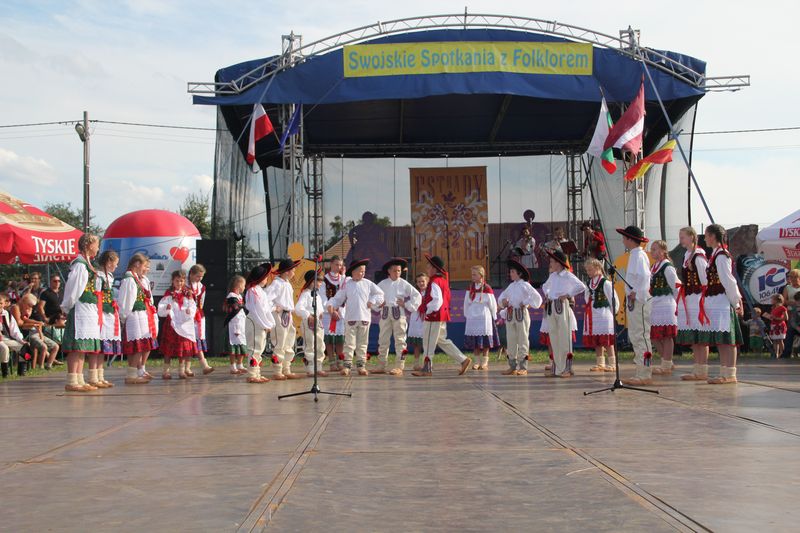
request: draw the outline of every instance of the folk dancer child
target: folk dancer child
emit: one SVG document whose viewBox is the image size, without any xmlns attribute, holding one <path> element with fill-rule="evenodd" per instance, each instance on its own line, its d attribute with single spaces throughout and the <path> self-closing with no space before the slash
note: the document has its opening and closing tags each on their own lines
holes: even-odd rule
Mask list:
<svg viewBox="0 0 800 533">
<path fill-rule="evenodd" d="M 87 384 L 84 379 L 83 372 L 84 359 L 86 355 L 97 358 L 102 351 L 102 345 L 100 331 L 103 319 L 102 314 L 102 294 L 100 282 L 91 261 L 97 254 L 100 240 L 92 234 L 85 234 L 79 238 L 78 247 L 81 254 L 72 262 L 61 305 L 62 310 L 67 318 L 62 344 L 62 348 L 67 355 L 67 373 L 68 380 L 64 390 L 75 392 L 85 392 L 97 390 L 96 386 Z M 97 383 L 97 372 L 96 368 L 89 373 L 89 380 Z"/>
<path fill-rule="evenodd" d="M 500 341 L 496 323 L 498 316 L 498 305 L 492 288 L 485 281 L 486 274 L 483 266 L 477 265 L 471 268 L 471 283 L 464 296 L 463 313 L 466 318 L 464 344 L 465 350 L 472 350 L 474 355 L 472 369 L 477 370 L 489 370 L 489 351 L 500 347 Z"/>
<path fill-rule="evenodd" d="M 570 302 L 574 297 L 585 290 L 585 286 L 571 271 L 569 260 L 561 250 L 548 251 L 550 275 L 542 287 L 545 297 L 545 319 L 548 323 L 548 332 L 550 347 L 550 367 L 545 372 L 546 377 L 570 378 L 575 375 L 572 368 L 573 358 L 573 330 L 576 320 Z"/>
<path fill-rule="evenodd" d="M 112 250 L 106 250 L 100 256 L 98 262 L 98 276 L 101 281 L 103 316 L 103 323 L 101 329 L 102 353 L 97 365 L 97 386 L 103 385 L 107 388 L 113 387 L 113 384 L 105 380 L 103 359 L 107 357 L 112 359 L 117 356 L 122 356 L 122 345 L 121 328 L 118 305 L 114 298 L 113 292 L 114 272 L 118 266 L 119 260 L 117 253 Z M 92 366 L 90 357 L 90 371 Z"/>
<path fill-rule="evenodd" d="M 419 312 L 417 308 L 409 314 L 408 323 L 407 346 L 409 353 L 413 351 L 414 359 L 413 370 L 417 371 L 421 369 L 420 359 L 423 349 L 423 340 L 424 318 Z M 427 273 L 418 273 L 415 280 L 416 288 L 421 295 L 425 293 L 427 289 L 429 279 Z M 395 369 L 393 371 L 389 373 L 395 373 Z"/>
<path fill-rule="evenodd" d="M 595 349 L 596 357 L 596 365 L 590 368 L 590 372 L 614 372 L 616 364 L 615 341 L 615 322 L 614 318 L 619 309 L 619 301 L 614 292 L 613 283 L 605 275 L 605 271 L 602 262 L 595 258 L 587 258 L 584 263 L 584 268 L 589 278 L 584 293 L 585 307 L 582 338 L 584 347 Z"/>
<path fill-rule="evenodd" d="M 149 307 L 153 309 L 154 313 L 157 313 L 152 292 L 154 285 L 149 279 L 148 276 L 150 269 L 151 263 L 149 258 L 145 257 L 145 260 L 143 272 L 141 279 L 142 282 L 147 291 L 149 302 Z M 139 377 L 144 377 L 151 380 L 154 377 L 147 371 L 146 366 L 151 351 L 148 351 L 143 354 L 138 371 Z M 157 319 L 154 321 L 155 333 L 153 337 L 154 351 L 158 346 L 159 321 Z"/>
<path fill-rule="evenodd" d="M 292 313 L 294 309 L 294 291 L 291 281 L 294 277 L 296 269 L 300 262 L 285 258 L 280 260 L 278 267 L 275 271 L 276 277 L 266 290 L 267 296 L 272 302 L 273 308 L 273 317 L 275 324 L 270 334 L 273 347 L 272 361 L 273 365 L 273 379 L 278 380 L 302 378 L 301 375 L 292 373 L 291 366 L 295 353 L 294 347 L 296 339 L 296 329 L 292 320 Z"/>
<path fill-rule="evenodd" d="M 164 367 L 161 379 L 171 380 L 170 367 L 170 361 L 172 357 L 179 358 L 179 379 L 186 379 L 193 376 L 190 370 L 191 360 L 197 353 L 195 318 L 197 307 L 193 291 L 186 286 L 187 276 L 185 271 L 177 270 L 171 274 L 171 286 L 158 303 L 158 315 L 165 320 L 160 332 L 160 351 L 164 358 Z"/>
<path fill-rule="evenodd" d="M 510 259 L 507 263 L 511 283 L 499 296 L 500 305 L 505 311 L 507 350 L 509 368 L 501 373 L 505 375 L 527 375 L 528 371 L 530 340 L 529 340 L 531 321 L 530 310 L 539 308 L 542 304 L 542 298 L 538 291 L 529 283 L 530 277 L 529 271 L 525 266 L 514 259 Z M 481 364 L 488 363 L 488 353 Z"/>
<path fill-rule="evenodd" d="M 769 337 L 773 344 L 774 351 L 776 359 L 780 357 L 784 350 L 784 343 L 788 330 L 787 323 L 789 318 L 788 313 L 788 309 L 784 305 L 783 295 L 779 294 L 775 294 L 772 298 L 772 308 L 769 317 L 771 323 L 770 328 Z"/>
<path fill-rule="evenodd" d="M 407 281 L 401 277 L 402 271 L 407 268 L 407 261 L 401 258 L 393 258 L 383 265 L 383 271 L 387 273 L 388 277 L 379 283 L 378 287 L 384 294 L 384 301 L 380 308 L 378 359 L 378 367 L 371 372 L 378 374 L 386 373 L 386 368 L 392 335 L 394 337 L 395 357 L 395 368 L 388 373 L 397 376 L 402 375 L 404 368 L 407 351 L 407 325 L 406 311 L 413 313 L 417 310 L 421 301 L 421 294 Z"/>
<path fill-rule="evenodd" d="M 204 375 L 208 375 L 214 371 L 207 361 L 205 355 L 208 350 L 208 346 L 206 338 L 206 325 L 204 313 L 204 308 L 206 293 L 206 288 L 202 282 L 206 272 L 206 268 L 201 264 L 197 263 L 190 268 L 188 275 L 188 284 L 193 293 L 197 306 L 197 310 L 195 318 L 195 325 L 198 350 L 197 358 L 200 363 Z"/>
<path fill-rule="evenodd" d="M 231 365 L 230 374 L 237 375 L 247 373 L 243 365 L 243 359 L 248 353 L 248 348 L 245 330 L 246 318 L 249 311 L 244 305 L 245 278 L 239 275 L 235 275 L 230 279 L 227 296 L 223 306 L 226 316 L 223 324 L 227 329 L 225 351 L 229 356 Z"/>
<path fill-rule="evenodd" d="M 145 284 L 143 276 L 147 259 L 143 254 L 137 253 L 130 258 L 126 272 L 121 282 L 118 294 L 118 300 L 120 320 L 123 327 L 123 354 L 128 358 L 128 368 L 125 383 L 131 385 L 148 383 L 150 379 L 141 375 L 139 371 L 144 356 L 157 347 L 157 326 L 156 311 L 151 302 L 150 286 Z"/>
<path fill-rule="evenodd" d="M 325 306 L 322 296 L 319 291 L 324 284 L 324 275 L 322 271 L 310 270 L 304 273 L 304 283 L 294 311 L 301 321 L 301 333 L 303 338 L 304 358 L 305 369 L 308 377 L 314 377 L 314 358 L 317 362 L 317 375 L 324 378 L 329 374 L 322 369 L 325 356 L 324 333 L 321 322 Z M 316 299 L 316 311 L 314 307 L 314 299 Z"/>
<path fill-rule="evenodd" d="M 748 326 L 749 335 L 748 342 L 749 347 L 752 352 L 762 353 L 764 348 L 764 340 L 763 335 L 766 329 L 766 325 L 762 317 L 762 310 L 758 307 L 753 307 L 751 318 L 744 323 Z"/>
<path fill-rule="evenodd" d="M 691 346 L 694 364 L 692 372 L 681 376 L 683 381 L 701 381 L 705 382 L 708 378 L 709 333 L 709 322 L 704 310 L 704 301 L 707 282 L 707 259 L 704 249 L 698 245 L 698 236 L 693 227 L 684 227 L 679 232 L 679 243 L 686 250 L 680 276 L 681 285 L 678 294 L 677 303 L 678 334 L 676 338 L 676 343 Z"/>
<path fill-rule="evenodd" d="M 437 346 L 440 348 L 460 365 L 459 375 L 465 374 L 472 363 L 472 359 L 464 355 L 447 336 L 447 324 L 450 320 L 450 312 L 451 298 L 448 273 L 443 260 L 439 257 L 425 254 L 430 282 L 423 296 L 419 311 L 424 318 L 423 344 L 424 358 L 422 370 L 412 372 L 412 376 L 427 377 L 432 377 L 432 362 Z"/>
<path fill-rule="evenodd" d="M 710 336 L 709 345 L 717 347 L 720 360 L 720 373 L 718 377 L 706 380 L 710 384 L 731 384 L 737 382 L 736 371 L 737 350 L 742 338 L 738 317 L 743 313 L 742 299 L 732 268 L 732 258 L 726 247 L 727 232 L 721 225 L 711 224 L 705 229 L 705 239 L 707 244 L 713 250 L 709 259 L 707 271 L 708 283 L 705 295 L 705 311 L 709 321 Z"/>
<path fill-rule="evenodd" d="M 15 319 L 7 310 L 11 305 L 11 298 L 5 293 L 0 292 L 0 366 L 2 370 L 2 378 L 8 377 L 10 373 L 9 369 L 10 355 L 11 352 L 19 353 L 27 343 L 21 332 Z M 25 364 L 20 361 L 20 365 Z"/>
<path fill-rule="evenodd" d="M 626 279 L 625 290 L 626 316 L 629 339 L 633 347 L 636 370 L 634 377 L 624 380 L 624 384 L 636 386 L 652 384 L 652 370 L 651 366 L 652 352 L 652 347 L 650 339 L 650 321 L 651 307 L 650 284 L 651 270 L 649 258 L 641 245 L 649 242 L 641 229 L 635 226 L 629 226 L 623 229 L 619 228 L 615 230 L 622 235 L 623 246 L 629 254 L 625 277 Z"/>
<path fill-rule="evenodd" d="M 345 323 L 341 320 L 333 319 L 326 306 L 325 313 L 323 315 L 323 324 L 326 354 L 329 362 L 331 372 L 340 372 L 342 369 L 341 363 L 344 358 L 343 351 Z M 345 281 L 344 265 L 342 259 L 335 255 L 330 260 L 329 270 L 325 275 L 325 301 L 331 300 L 342 287 Z M 340 309 L 340 314 L 344 314 L 344 309 Z"/>
<path fill-rule="evenodd" d="M 245 301 L 247 320 L 253 321 L 253 328 L 245 328 L 246 342 L 249 352 L 249 358 L 248 383 L 264 383 L 270 380 L 261 374 L 261 367 L 262 355 L 266 347 L 267 337 L 275 325 L 272 300 L 264 288 L 268 285 L 272 267 L 271 263 L 264 263 L 253 268 L 246 278 Z"/>
<path fill-rule="evenodd" d="M 650 293 L 651 297 L 650 334 L 651 342 L 661 356 L 661 366 L 652 370 L 653 375 L 671 375 L 674 367 L 673 358 L 675 340 L 678 330 L 677 307 L 677 298 L 681 285 L 676 270 L 670 261 L 668 255 L 667 243 L 662 240 L 653 241 L 650 248 L 654 263 L 651 270 Z"/>
<path fill-rule="evenodd" d="M 344 367 L 341 371 L 342 375 L 349 376 L 352 368 L 354 355 L 359 376 L 365 376 L 369 374 L 365 366 L 371 316 L 371 309 L 377 309 L 384 301 L 383 292 L 372 282 L 365 278 L 366 268 L 370 259 L 354 260 L 349 266 L 346 272 L 348 277 L 344 285 L 327 304 L 328 312 L 334 320 L 345 320 Z M 344 317 L 340 315 L 339 309 L 345 305 Z"/>
</svg>

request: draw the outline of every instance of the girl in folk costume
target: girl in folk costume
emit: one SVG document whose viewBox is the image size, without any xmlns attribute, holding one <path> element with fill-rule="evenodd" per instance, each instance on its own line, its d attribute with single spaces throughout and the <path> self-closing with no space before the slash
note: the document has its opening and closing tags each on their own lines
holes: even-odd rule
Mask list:
<svg viewBox="0 0 800 533">
<path fill-rule="evenodd" d="M 213 372 L 214 368 L 209 365 L 204 354 L 209 350 L 206 339 L 206 325 L 203 307 L 204 308 L 206 293 L 206 288 L 202 282 L 207 270 L 203 265 L 198 263 L 192 266 L 189 271 L 188 278 L 188 284 L 194 296 L 197 306 L 195 321 L 196 338 L 198 351 L 197 356 L 200 363 L 203 369 L 203 374 L 207 375 Z"/>
<path fill-rule="evenodd" d="M 103 305 L 103 323 L 101 328 L 102 356 L 113 358 L 122 354 L 121 325 L 119 315 L 118 305 L 113 296 L 113 273 L 117 268 L 119 261 L 117 253 L 111 250 L 107 250 L 100 255 L 98 262 L 98 276 L 101 280 Z M 111 383 L 105 380 L 103 358 L 100 357 L 97 368 L 98 372 L 97 379 L 99 383 L 109 387 L 114 387 Z"/>
<path fill-rule="evenodd" d="M 370 373 L 366 369 L 366 357 L 372 309 L 377 309 L 383 302 L 383 292 L 372 282 L 365 278 L 366 268 L 369 263 L 369 259 L 352 261 L 346 273 L 349 277 L 335 297 L 327 302 L 327 308 L 333 319 L 346 321 L 344 353 L 344 367 L 341 374 L 346 376 L 350 375 L 354 356 L 359 376 L 366 376 Z M 346 305 L 344 317 L 340 315 L 338 309 Z"/>
<path fill-rule="evenodd" d="M 771 323 L 769 333 L 769 337 L 773 342 L 774 353 L 778 359 L 784 351 L 784 343 L 788 329 L 787 324 L 789 318 L 788 314 L 788 310 L 784 305 L 783 295 L 775 294 L 772 298 L 772 308 L 770 312 L 769 317 Z"/>
<path fill-rule="evenodd" d="M 267 336 L 275 326 L 272 300 L 264 289 L 269 282 L 272 265 L 267 262 L 253 268 L 246 278 L 245 301 L 248 317 L 253 323 L 253 328 L 246 328 L 246 341 L 249 351 L 249 362 L 248 383 L 264 383 L 270 380 L 261 374 L 261 367 L 262 355 L 266 346 Z"/>
<path fill-rule="evenodd" d="M 489 362 L 489 350 L 497 348 L 500 344 L 496 325 L 497 315 L 497 302 L 492 289 L 485 281 L 485 270 L 481 265 L 471 267 L 471 276 L 472 282 L 464 296 L 463 313 L 466 319 L 464 343 L 464 349 L 474 351 L 474 364 L 472 368 L 476 370 L 488 370 Z"/>
<path fill-rule="evenodd" d="M 472 362 L 471 358 L 464 356 L 451 340 L 447 338 L 447 324 L 450 320 L 450 296 L 449 275 L 441 257 L 424 254 L 428 264 L 427 268 L 430 281 L 422 300 L 419 311 L 424 318 L 423 344 L 424 354 L 424 360 L 422 369 L 411 374 L 420 377 L 432 377 L 432 362 L 437 346 L 441 349 L 460 365 L 459 375 L 466 374 Z"/>
<path fill-rule="evenodd" d="M 720 360 L 720 377 L 707 379 L 709 384 L 723 384 L 736 383 L 736 363 L 738 347 L 741 343 L 742 335 L 738 318 L 743 313 L 742 298 L 733 274 L 732 258 L 726 247 L 727 232 L 721 225 L 713 224 L 706 228 L 705 233 L 706 244 L 713 250 L 709 259 L 707 271 L 708 283 L 705 296 L 705 311 L 708 318 L 710 331 L 709 344 L 717 347 Z"/>
<path fill-rule="evenodd" d="M 414 358 L 413 370 L 418 371 L 422 368 L 420 364 L 420 359 L 423 349 L 423 339 L 424 319 L 418 310 L 411 312 L 408 321 L 407 348 L 408 352 L 413 352 Z M 421 296 L 426 292 L 428 283 L 428 275 L 424 273 L 420 273 L 416 275 L 415 285 Z M 389 373 L 393 374 L 402 372 L 396 372 L 396 368 Z"/>
<path fill-rule="evenodd" d="M 707 260 L 705 252 L 698 244 L 698 236 L 693 227 L 683 227 L 679 233 L 679 243 L 686 250 L 680 276 L 680 286 L 676 302 L 677 308 L 678 333 L 675 342 L 684 345 L 690 345 L 693 353 L 694 365 L 692 373 L 681 376 L 683 381 L 706 381 L 708 377 L 709 333 L 709 322 L 704 310 L 704 295 L 707 283 Z"/>
<path fill-rule="evenodd" d="M 128 359 L 127 375 L 125 380 L 125 384 L 141 384 L 148 383 L 150 379 L 139 374 L 140 369 L 144 355 L 157 347 L 157 323 L 156 310 L 152 304 L 149 284 L 146 285 L 143 276 L 147 259 L 143 254 L 137 253 L 130 258 L 126 272 L 120 284 L 118 299 L 120 321 L 123 326 L 123 353 Z"/>
<path fill-rule="evenodd" d="M 421 301 L 421 295 L 411 284 L 402 277 L 403 270 L 407 269 L 407 260 L 400 258 L 392 258 L 382 266 L 382 270 L 387 273 L 388 277 L 379 283 L 378 287 L 384 294 L 384 302 L 380 308 L 378 359 L 379 363 L 378 367 L 373 373 L 385 373 L 392 336 L 394 337 L 395 355 L 395 368 L 388 372 L 396 376 L 402 375 L 405 365 L 405 359 L 407 352 L 407 325 L 406 311 L 413 313 L 417 310 Z"/>
<path fill-rule="evenodd" d="M 568 378 L 574 375 L 572 368 L 573 352 L 572 344 L 573 340 L 573 325 L 576 321 L 570 304 L 570 300 L 585 290 L 583 283 L 572 273 L 570 264 L 565 254 L 561 250 L 546 251 L 550 260 L 550 275 L 542 287 L 545 297 L 545 319 L 548 323 L 548 331 L 551 350 L 550 356 L 551 360 L 550 368 L 545 373 L 545 377 L 555 377 Z"/>
<path fill-rule="evenodd" d="M 229 355 L 231 367 L 230 374 L 237 375 L 247 373 L 243 365 L 243 360 L 247 353 L 247 341 L 245 333 L 245 324 L 248 311 L 244 306 L 243 292 L 245 291 L 245 280 L 242 276 L 234 275 L 229 284 L 229 290 L 223 308 L 226 314 L 224 325 L 227 329 L 225 352 Z"/>
<path fill-rule="evenodd" d="M 651 271 L 650 293 L 652 297 L 651 304 L 650 334 L 651 342 L 661 357 L 661 367 L 653 369 L 652 374 L 657 375 L 671 375 L 674 367 L 673 361 L 674 341 L 678 331 L 677 306 L 676 299 L 681 285 L 674 267 L 668 257 L 667 243 L 662 240 L 656 240 L 651 245 L 650 251 L 654 261 Z"/>
<path fill-rule="evenodd" d="M 324 276 L 322 271 L 311 270 L 304 273 L 304 283 L 301 293 L 295 306 L 295 313 L 301 320 L 301 331 L 303 339 L 305 369 L 308 377 L 314 377 L 314 359 L 316 356 L 317 366 L 317 375 L 323 377 L 329 375 L 322 368 L 325 356 L 324 333 L 321 322 L 325 304 L 322 296 L 319 292 L 324 283 Z M 313 307 L 316 299 L 316 309 Z"/>
<path fill-rule="evenodd" d="M 83 367 L 85 355 L 98 358 L 102 348 L 100 329 L 103 321 L 101 284 L 91 260 L 98 253 L 99 240 L 95 235 L 85 234 L 80 237 L 78 244 L 80 255 L 72 262 L 61 305 L 62 311 L 68 315 L 61 347 L 67 354 L 67 373 L 68 380 L 64 390 L 75 392 L 85 392 L 97 390 L 97 387 L 84 382 Z M 98 383 L 96 364 L 95 369 L 90 371 L 89 380 Z"/>
<path fill-rule="evenodd" d="M 619 301 L 614 292 L 613 284 L 605 275 L 603 264 L 599 259 L 589 258 L 584 263 L 584 268 L 589 278 L 584 294 L 585 302 L 585 310 L 583 326 L 583 346 L 589 348 L 594 347 L 596 354 L 596 365 L 589 369 L 593 372 L 615 372 L 616 361 L 615 346 L 615 322 L 614 318 L 619 309 Z"/>
<path fill-rule="evenodd" d="M 156 309 L 152 292 L 154 284 L 149 280 L 148 275 L 150 271 L 150 267 L 151 263 L 149 258 L 145 257 L 145 261 L 141 280 L 149 295 L 149 304 L 152 309 Z M 150 354 L 150 350 L 142 356 L 138 370 L 139 376 L 149 379 L 154 377 L 146 371 L 146 364 Z M 155 326 L 155 333 L 153 336 L 153 349 L 158 348 L 159 321 L 156 319 L 154 324 Z"/>
<path fill-rule="evenodd" d="M 271 332 L 271 339 L 273 347 L 273 379 L 280 380 L 301 378 L 301 375 L 292 373 L 291 366 L 295 354 L 294 347 L 296 339 L 296 330 L 293 323 L 291 314 L 294 309 L 294 290 L 291 283 L 300 262 L 287 258 L 280 261 L 276 272 L 277 276 L 266 290 L 267 296 L 272 302 L 275 325 Z"/>
<path fill-rule="evenodd" d="M 506 330 L 509 369 L 503 372 L 504 375 L 527 375 L 527 365 L 529 358 L 529 340 L 531 320 L 530 313 L 530 308 L 537 309 L 542 305 L 542 298 L 538 291 L 529 284 L 530 275 L 528 269 L 516 260 L 510 259 L 507 264 L 512 282 L 501 294 L 499 298 L 501 307 L 505 310 Z M 488 356 L 486 360 L 488 364 Z"/>
<path fill-rule="evenodd" d="M 164 358 L 164 367 L 161 379 L 171 379 L 170 368 L 170 360 L 173 356 L 179 359 L 179 378 L 184 380 L 195 375 L 190 371 L 191 359 L 197 355 L 197 347 L 194 321 L 197 307 L 192 290 L 186 286 L 186 273 L 179 269 L 171 274 L 171 288 L 165 292 L 158 305 L 158 315 L 166 319 L 160 333 L 160 351 Z"/>
<path fill-rule="evenodd" d="M 343 352 L 345 321 L 333 319 L 331 314 L 326 309 L 323 318 L 323 327 L 324 333 L 326 354 L 329 362 L 331 372 L 340 372 L 342 369 L 341 363 L 344 358 Z M 333 298 L 336 294 L 343 286 L 346 278 L 342 259 L 335 255 L 331 258 L 329 270 L 325 275 L 324 283 L 325 285 L 325 300 L 328 301 Z M 338 314 L 344 314 L 344 309 L 340 309 Z"/>
</svg>

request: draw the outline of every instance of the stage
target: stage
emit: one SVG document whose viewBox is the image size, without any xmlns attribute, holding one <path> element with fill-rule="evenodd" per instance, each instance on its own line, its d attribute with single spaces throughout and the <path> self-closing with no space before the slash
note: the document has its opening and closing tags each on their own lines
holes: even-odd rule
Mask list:
<svg viewBox="0 0 800 533">
<path fill-rule="evenodd" d="M 117 386 L 101 394 L 64 396 L 62 374 L 3 383 L 0 388 L 3 446 L 0 450 L 0 485 L 3 489 L 0 530 L 226 531 L 272 529 L 279 531 L 559 530 L 702 530 L 739 531 L 796 529 L 800 515 L 796 503 L 800 494 L 800 365 L 750 360 L 739 367 L 741 383 L 736 386 L 709 386 L 681 382 L 677 376 L 657 381 L 661 396 L 622 391 L 586 397 L 582 393 L 612 380 L 588 375 L 588 365 L 580 365 L 573 380 L 546 379 L 537 375 L 513 378 L 500 376 L 501 365 L 495 362 L 489 375 L 473 372 L 458 378 L 453 367 L 439 367 L 433 379 L 382 376 L 323 379 L 323 390 L 353 392 L 353 398 L 322 397 L 317 405 L 308 397 L 277 401 L 277 394 L 310 388 L 310 380 L 252 385 L 222 373 L 189 381 L 154 382 L 144 387 L 123 386 L 120 368 L 109 373 Z"/>
</svg>

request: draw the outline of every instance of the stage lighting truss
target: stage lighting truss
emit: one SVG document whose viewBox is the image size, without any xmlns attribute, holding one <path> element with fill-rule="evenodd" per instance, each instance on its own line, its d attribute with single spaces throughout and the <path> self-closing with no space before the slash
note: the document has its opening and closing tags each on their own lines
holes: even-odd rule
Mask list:
<svg viewBox="0 0 800 533">
<path fill-rule="evenodd" d="M 707 91 L 735 91 L 750 85 L 750 75 L 741 75 L 708 77 L 657 50 L 639 46 L 639 30 L 628 29 L 620 31 L 619 37 L 559 22 L 533 18 L 490 14 L 471 14 L 465 9 L 464 13 L 405 18 L 379 22 L 345 31 L 295 48 L 288 52 L 285 48 L 282 55 L 270 58 L 260 65 L 236 79 L 228 82 L 188 82 L 189 94 L 235 95 L 246 91 L 264 80 L 315 56 L 353 44 L 387 35 L 418 32 L 423 30 L 456 28 L 509 29 L 555 36 L 614 50 L 671 75 L 689 85 Z"/>
</svg>

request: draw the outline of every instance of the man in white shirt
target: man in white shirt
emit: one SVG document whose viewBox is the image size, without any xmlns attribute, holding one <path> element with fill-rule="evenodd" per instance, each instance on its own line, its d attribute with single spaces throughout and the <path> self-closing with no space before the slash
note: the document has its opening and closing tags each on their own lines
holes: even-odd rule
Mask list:
<svg viewBox="0 0 800 533">
<path fill-rule="evenodd" d="M 281 260 L 276 271 L 277 276 L 266 290 L 268 298 L 272 301 L 275 326 L 271 332 L 271 339 L 273 346 L 273 380 L 297 379 L 304 376 L 292 373 L 291 366 L 295 353 L 294 346 L 297 337 L 292 318 L 292 312 L 294 308 L 294 291 L 290 280 L 294 277 L 296 269 L 300 262 L 287 258 Z"/>
<path fill-rule="evenodd" d="M 629 339 L 633 345 L 636 370 L 634 377 L 623 381 L 624 384 L 636 386 L 652 384 L 652 371 L 651 366 L 652 350 L 650 336 L 650 313 L 651 309 L 650 282 L 651 271 L 649 258 L 641 245 L 648 242 L 640 228 L 633 226 L 629 226 L 624 229 L 619 228 L 615 230 L 622 235 L 623 244 L 629 255 L 628 263 L 625 272 L 626 314 Z"/>
<path fill-rule="evenodd" d="M 573 358 L 572 326 L 575 320 L 574 313 L 570 305 L 570 301 L 585 290 L 585 286 L 571 271 L 571 265 L 566 255 L 561 250 L 545 251 L 549 257 L 549 265 L 550 275 L 542 287 L 546 299 L 546 319 L 548 323 L 551 352 L 551 369 L 545 373 L 546 377 L 570 378 L 575 375 L 572 368 Z"/>
<path fill-rule="evenodd" d="M 407 260 L 400 258 L 393 258 L 383 265 L 383 269 L 389 276 L 377 285 L 384 292 L 384 302 L 380 308 L 381 318 L 379 324 L 380 329 L 378 354 L 379 366 L 373 373 L 382 374 L 386 372 L 391 339 L 394 335 L 395 351 L 395 367 L 399 372 L 392 371 L 392 375 L 402 375 L 406 350 L 407 321 L 406 311 L 415 313 L 421 302 L 421 295 L 410 283 L 401 277 L 402 270 L 407 267 Z"/>
<path fill-rule="evenodd" d="M 263 383 L 270 380 L 261 375 L 261 367 L 262 355 L 265 349 L 267 336 L 274 327 L 275 323 L 272 313 L 272 304 L 264 290 L 272 267 L 270 263 L 264 263 L 253 268 L 246 278 L 245 305 L 248 315 L 247 320 L 253 323 L 253 328 L 245 328 L 246 341 L 249 352 L 249 360 L 248 383 Z"/>
<path fill-rule="evenodd" d="M 344 358 L 344 367 L 341 371 L 342 375 L 349 376 L 352 368 L 354 354 L 359 375 L 366 377 L 369 373 L 366 368 L 366 356 L 371 318 L 371 311 L 378 308 L 384 301 L 383 292 L 371 281 L 365 278 L 366 268 L 370 259 L 354 260 L 345 272 L 348 277 L 334 297 L 327 301 L 327 308 L 332 318 L 337 320 L 345 319 Z M 346 304 L 345 316 L 340 318 L 338 309 Z"/>
</svg>

